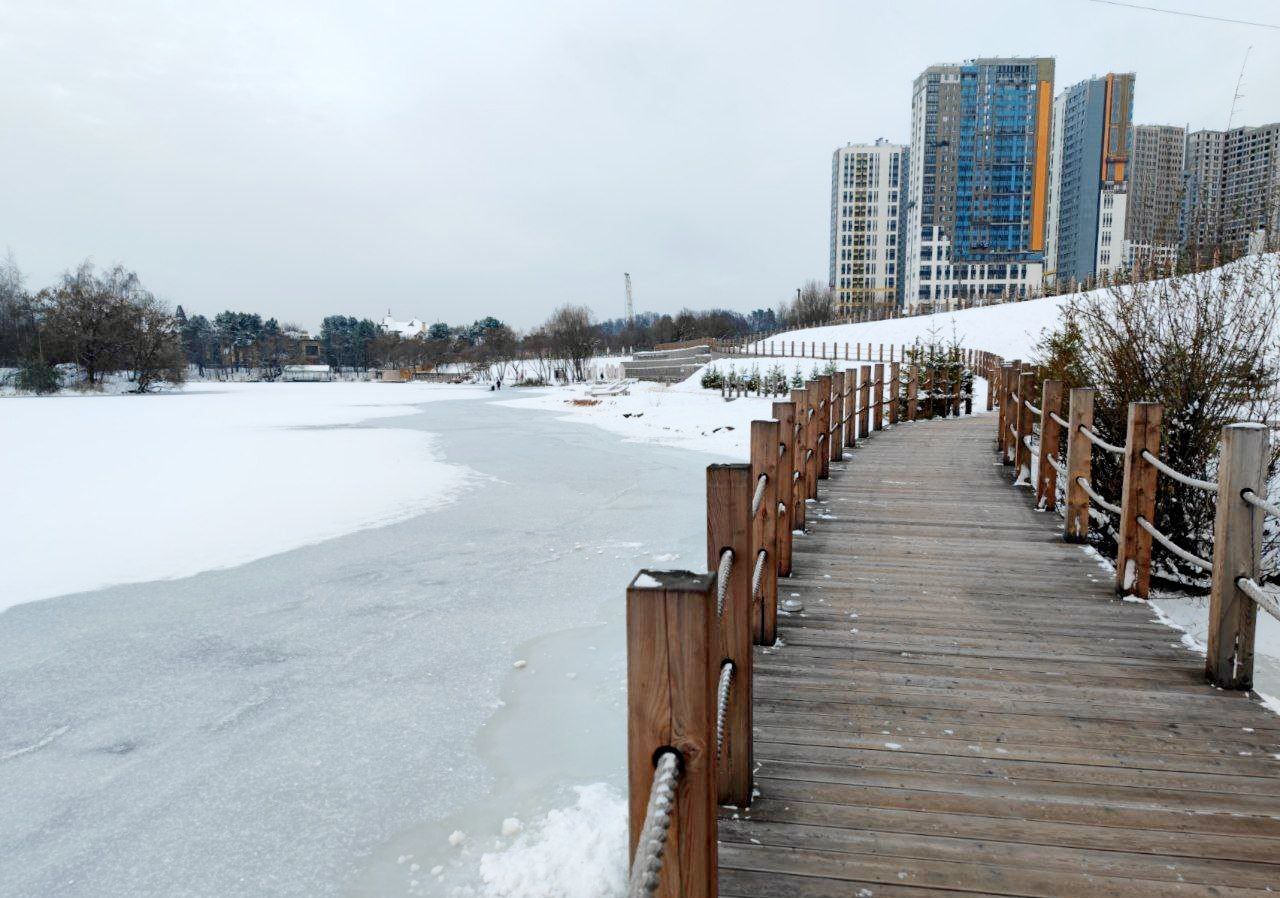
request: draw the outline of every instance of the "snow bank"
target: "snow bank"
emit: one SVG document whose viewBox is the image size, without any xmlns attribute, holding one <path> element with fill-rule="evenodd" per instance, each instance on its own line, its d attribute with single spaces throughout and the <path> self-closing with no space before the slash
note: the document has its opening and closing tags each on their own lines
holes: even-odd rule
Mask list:
<svg viewBox="0 0 1280 898">
<path fill-rule="evenodd" d="M 487 898 L 619 898 L 626 892 L 627 820 L 627 801 L 617 790 L 603 783 L 575 788 L 577 800 L 571 807 L 551 811 L 530 830 L 522 832 L 511 845 L 501 850 L 485 854 L 480 858 L 481 894 Z"/>
<path fill-rule="evenodd" d="M 288 384 L 200 383 L 179 392 L 142 396 L 90 395 L 0 399 L 0 466 L 6 472 L 5 510 L 0 529 L 6 560 L 0 610 L 20 603 L 122 583 L 179 577 L 241 563 L 406 517 L 450 499 L 474 476 L 467 468 L 439 461 L 431 437 L 421 431 L 352 426 L 367 420 L 414 413 L 413 404 L 480 394 L 476 389 L 413 383 L 390 385 L 363 383 Z"/>
<path fill-rule="evenodd" d="M 771 417 L 772 397 L 748 397 L 725 402 L 718 391 L 704 389 L 699 385 L 703 368 L 685 381 L 672 385 L 643 382 L 631 385 L 629 396 L 590 397 L 586 384 L 547 390 L 531 396 L 499 403 L 510 407 L 539 409 L 563 413 L 561 420 L 590 424 L 620 435 L 629 441 L 649 443 L 708 452 L 743 460 L 748 452 L 750 421 Z M 713 364 L 728 365 L 727 361 Z"/>
</svg>

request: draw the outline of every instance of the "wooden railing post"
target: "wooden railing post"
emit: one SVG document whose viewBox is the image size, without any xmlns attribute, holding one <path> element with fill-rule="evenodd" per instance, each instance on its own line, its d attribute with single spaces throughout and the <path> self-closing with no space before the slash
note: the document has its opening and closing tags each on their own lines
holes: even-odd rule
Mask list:
<svg viewBox="0 0 1280 898">
<path fill-rule="evenodd" d="M 1218 474 L 1219 489 L 1216 502 L 1206 670 L 1206 676 L 1213 685 L 1231 689 L 1249 689 L 1252 685 L 1256 616 L 1256 605 L 1238 586 L 1242 577 L 1258 581 L 1260 575 L 1264 514 L 1241 498 L 1246 490 L 1265 497 L 1269 439 L 1268 428 L 1263 424 L 1241 423 L 1224 426 Z"/>
<path fill-rule="evenodd" d="M 996 373 L 996 390 L 998 398 L 997 433 L 997 449 L 1002 463 L 1007 463 L 1007 448 L 1009 441 L 1009 403 L 1007 399 L 1007 389 L 1010 365 L 1001 365 Z"/>
<path fill-rule="evenodd" d="M 844 436 L 843 419 L 845 412 L 845 375 L 843 371 L 838 370 L 831 375 L 832 402 L 831 407 L 830 425 L 831 435 L 829 442 L 829 460 L 834 461 L 839 461 L 843 459 Z"/>
<path fill-rule="evenodd" d="M 752 616 L 751 576 L 752 572 L 750 503 L 752 494 L 752 467 L 745 464 L 716 464 L 707 467 L 707 567 L 714 572 L 719 572 L 721 558 L 725 549 L 733 551 L 733 561 L 724 589 L 724 603 L 719 612 L 717 662 L 731 661 L 735 667 L 725 719 L 723 742 L 717 761 L 717 802 L 746 806 L 750 801 L 752 785 L 752 704 L 751 700 Z"/>
<path fill-rule="evenodd" d="M 805 384 L 807 409 L 805 424 L 805 467 L 806 499 L 816 499 L 818 490 L 818 481 L 820 472 L 819 447 L 818 437 L 819 433 L 819 407 L 817 382 L 811 380 Z"/>
<path fill-rule="evenodd" d="M 820 477 L 824 479 L 829 478 L 831 454 L 830 449 L 832 376 L 828 375 L 820 375 L 816 381 L 819 398 L 819 438 L 818 448 Z"/>
<path fill-rule="evenodd" d="M 883 430 L 884 424 L 885 367 L 883 362 L 879 362 L 874 367 L 874 422 L 874 430 L 879 431 Z M 880 344 L 881 356 L 883 358 L 883 344 Z"/>
<path fill-rule="evenodd" d="M 987 387 L 986 392 L 986 411 L 993 411 L 995 407 L 995 385 L 996 373 L 999 369 L 993 363 L 983 369 Z"/>
<path fill-rule="evenodd" d="M 750 566 L 753 571 L 758 559 L 763 552 L 763 565 L 758 592 L 753 596 L 752 613 L 753 636 L 757 644 L 772 645 L 776 638 L 777 598 L 777 563 L 778 449 L 780 438 L 780 423 L 776 420 L 755 420 L 751 427 L 751 479 L 753 495 L 762 476 L 764 481 L 762 498 L 751 522 L 751 547 Z"/>
<path fill-rule="evenodd" d="M 805 500 L 808 494 L 807 465 L 805 456 L 807 445 L 808 398 L 806 389 L 795 388 L 790 391 L 791 401 L 795 408 L 796 421 L 793 430 L 796 435 L 793 446 L 793 471 L 799 474 L 799 478 L 793 478 L 791 509 L 791 529 L 802 531 L 806 529 L 806 507 Z"/>
<path fill-rule="evenodd" d="M 909 366 L 908 373 L 906 412 L 908 421 L 914 422 L 917 417 L 917 412 L 919 388 L 919 365 L 914 363 Z"/>
<path fill-rule="evenodd" d="M 858 436 L 863 439 L 868 438 L 870 431 L 871 374 L 872 369 L 871 365 L 861 365 L 859 378 L 860 392 L 858 419 Z"/>
<path fill-rule="evenodd" d="M 899 416 L 900 376 L 900 363 L 896 361 L 889 363 L 889 423 L 893 425 L 898 423 Z"/>
<path fill-rule="evenodd" d="M 778 560 L 777 571 L 779 576 L 790 576 L 792 563 L 792 531 L 795 527 L 794 520 L 795 491 L 793 474 L 795 470 L 795 431 L 796 409 L 795 403 L 790 401 L 777 401 L 772 404 L 772 414 L 779 424 L 779 438 L 778 479 L 777 488 L 778 500 L 781 506 L 778 516 Z"/>
<path fill-rule="evenodd" d="M 633 858 L 646 813 L 657 757 L 664 748 L 679 753 L 680 775 L 675 792 L 660 883 L 656 895 L 665 898 L 714 898 L 718 893 L 717 845 L 716 690 L 719 674 L 714 575 L 680 571 L 641 571 L 627 589 L 627 683 L 628 709 L 629 857 Z"/>
<path fill-rule="evenodd" d="M 1023 371 L 1018 378 L 1017 387 L 1019 399 L 1016 403 L 1016 422 L 1017 434 L 1015 450 L 1015 480 L 1021 480 L 1025 468 L 1028 484 L 1034 486 L 1030 482 L 1031 450 L 1027 443 L 1033 433 L 1033 416 L 1031 410 L 1035 376 L 1032 371 Z"/>
<path fill-rule="evenodd" d="M 1142 457 L 1143 449 L 1155 456 L 1159 454 L 1162 407 L 1159 403 L 1133 402 L 1129 404 L 1125 447 L 1123 484 L 1120 505 L 1121 510 L 1116 565 L 1116 590 L 1118 594 L 1148 598 L 1153 537 L 1137 523 L 1140 516 L 1155 524 L 1155 503 L 1158 471 Z"/>
<path fill-rule="evenodd" d="M 857 391 L 857 372 L 855 368 L 846 368 L 845 373 L 845 392 L 844 413 L 846 417 L 844 432 L 845 447 L 855 447 L 857 443 L 857 417 L 856 413 L 858 392 Z"/>
<path fill-rule="evenodd" d="M 1087 541 L 1089 531 L 1090 511 L 1090 500 L 1079 482 L 1080 478 L 1091 484 L 1092 443 L 1080 432 L 1082 428 L 1091 430 L 1093 425 L 1093 405 L 1095 389 L 1091 387 L 1078 387 L 1070 389 L 1069 400 L 1066 467 L 1067 477 L 1064 539 L 1069 542 L 1083 543 Z"/>
<path fill-rule="evenodd" d="M 1037 503 L 1050 511 L 1056 510 L 1057 500 L 1056 492 L 1057 482 L 1057 472 L 1048 459 L 1056 458 L 1061 440 L 1061 426 L 1053 419 L 1052 414 L 1061 414 L 1061 405 L 1063 381 L 1055 379 L 1048 379 L 1043 382 L 1041 401 L 1041 432 L 1036 489 Z"/>
</svg>

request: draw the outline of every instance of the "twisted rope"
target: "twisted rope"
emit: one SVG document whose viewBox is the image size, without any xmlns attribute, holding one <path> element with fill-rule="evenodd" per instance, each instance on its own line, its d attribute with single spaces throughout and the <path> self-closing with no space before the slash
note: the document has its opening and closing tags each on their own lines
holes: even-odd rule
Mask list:
<svg viewBox="0 0 1280 898">
<path fill-rule="evenodd" d="M 1170 552 L 1187 562 L 1206 571 L 1212 570 L 1212 562 L 1201 558 L 1181 548 L 1174 543 L 1164 534 L 1155 528 L 1151 522 L 1143 516 L 1139 515 L 1136 520 L 1140 526 Z"/>
<path fill-rule="evenodd" d="M 761 549 L 758 553 L 752 577 L 752 595 L 753 599 L 759 597 L 761 588 L 763 571 L 767 553 L 765 549 Z"/>
<path fill-rule="evenodd" d="M 1075 481 L 1093 501 L 1100 507 L 1116 515 L 1121 515 L 1121 509 L 1117 506 L 1110 503 L 1093 490 L 1088 481 L 1082 476 L 1078 476 Z"/>
<path fill-rule="evenodd" d="M 1057 459 L 1052 455 L 1046 455 L 1045 459 L 1060 476 L 1065 476 L 1066 472 L 1065 465 L 1057 461 Z"/>
<path fill-rule="evenodd" d="M 1052 420 L 1063 428 L 1069 428 L 1068 422 L 1055 412 L 1050 411 L 1049 415 Z"/>
<path fill-rule="evenodd" d="M 751 505 L 751 517 L 754 518 L 757 514 L 763 497 L 768 478 L 766 473 L 761 473 L 758 479 Z"/>
<path fill-rule="evenodd" d="M 1236 584 L 1252 601 L 1280 621 L 1280 604 L 1275 595 L 1263 589 L 1261 585 L 1250 578 L 1242 577 L 1237 579 Z"/>
<path fill-rule="evenodd" d="M 1149 451 L 1144 449 L 1140 454 L 1141 458 L 1175 481 L 1215 494 L 1219 493 L 1219 487 L 1217 483 L 1199 479 L 1184 474 L 1171 467 Z"/>
<path fill-rule="evenodd" d="M 724 724 L 727 710 L 729 694 L 735 665 L 730 661 L 725 661 L 721 668 L 717 694 L 716 731 L 716 744 L 717 756 L 720 755 L 723 743 Z"/>
<path fill-rule="evenodd" d="M 1027 409 L 1034 415 L 1038 417 L 1042 417 L 1043 415 L 1042 410 L 1034 405 L 1029 401 L 1024 403 Z"/>
<path fill-rule="evenodd" d="M 1105 441 L 1093 431 L 1081 424 L 1078 431 L 1085 436 L 1090 442 L 1105 450 L 1117 455 L 1123 455 L 1126 447 L 1114 445 Z"/>
<path fill-rule="evenodd" d="M 1245 502 L 1273 517 L 1280 518 L 1280 505 L 1274 504 L 1259 496 L 1252 490 L 1245 489 L 1241 495 Z"/>
<path fill-rule="evenodd" d="M 673 749 L 661 752 L 657 761 L 648 804 L 629 878 L 627 898 L 650 898 L 659 886 L 666 840 L 669 833 L 674 796 L 680 773 L 678 754 Z"/>
<path fill-rule="evenodd" d="M 717 617 L 722 615 L 725 604 L 725 597 L 734 559 L 734 551 L 730 548 L 725 548 L 720 557 L 717 574 L 716 596 L 716 609 Z"/>
</svg>

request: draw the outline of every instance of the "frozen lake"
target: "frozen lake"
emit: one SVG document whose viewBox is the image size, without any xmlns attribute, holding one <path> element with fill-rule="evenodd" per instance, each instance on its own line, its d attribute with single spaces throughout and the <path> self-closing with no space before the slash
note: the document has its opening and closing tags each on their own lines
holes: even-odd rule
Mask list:
<svg viewBox="0 0 1280 898">
<path fill-rule="evenodd" d="M 421 406 L 419 414 L 339 426 L 431 432 L 441 460 L 476 471 L 455 503 L 393 523 L 189 577 L 119 586 L 17 605 L 0 616 L 0 894 L 89 896 L 440 895 L 586 895 L 623 870 L 625 757 L 623 606 L 625 584 L 639 566 L 704 566 L 702 471 L 714 455 L 629 443 L 591 427 L 566 425 L 547 413 L 499 407 L 482 395 Z M 352 450 L 345 466 L 328 472 L 334 481 L 363 477 L 379 460 Z M 243 511 L 256 529 L 276 513 L 270 498 Z M 74 565 L 77 535 L 66 530 L 64 564 Z M 556 884 L 556 860 L 569 860 L 569 877 Z"/>
</svg>

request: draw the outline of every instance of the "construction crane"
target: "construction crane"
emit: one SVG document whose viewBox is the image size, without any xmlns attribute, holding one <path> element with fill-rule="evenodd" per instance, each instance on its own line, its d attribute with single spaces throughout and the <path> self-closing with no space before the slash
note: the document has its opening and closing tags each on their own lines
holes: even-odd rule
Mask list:
<svg viewBox="0 0 1280 898">
<path fill-rule="evenodd" d="M 634 323 L 634 306 L 630 273 L 624 273 L 625 285 L 625 315 L 628 323 Z"/>
</svg>

